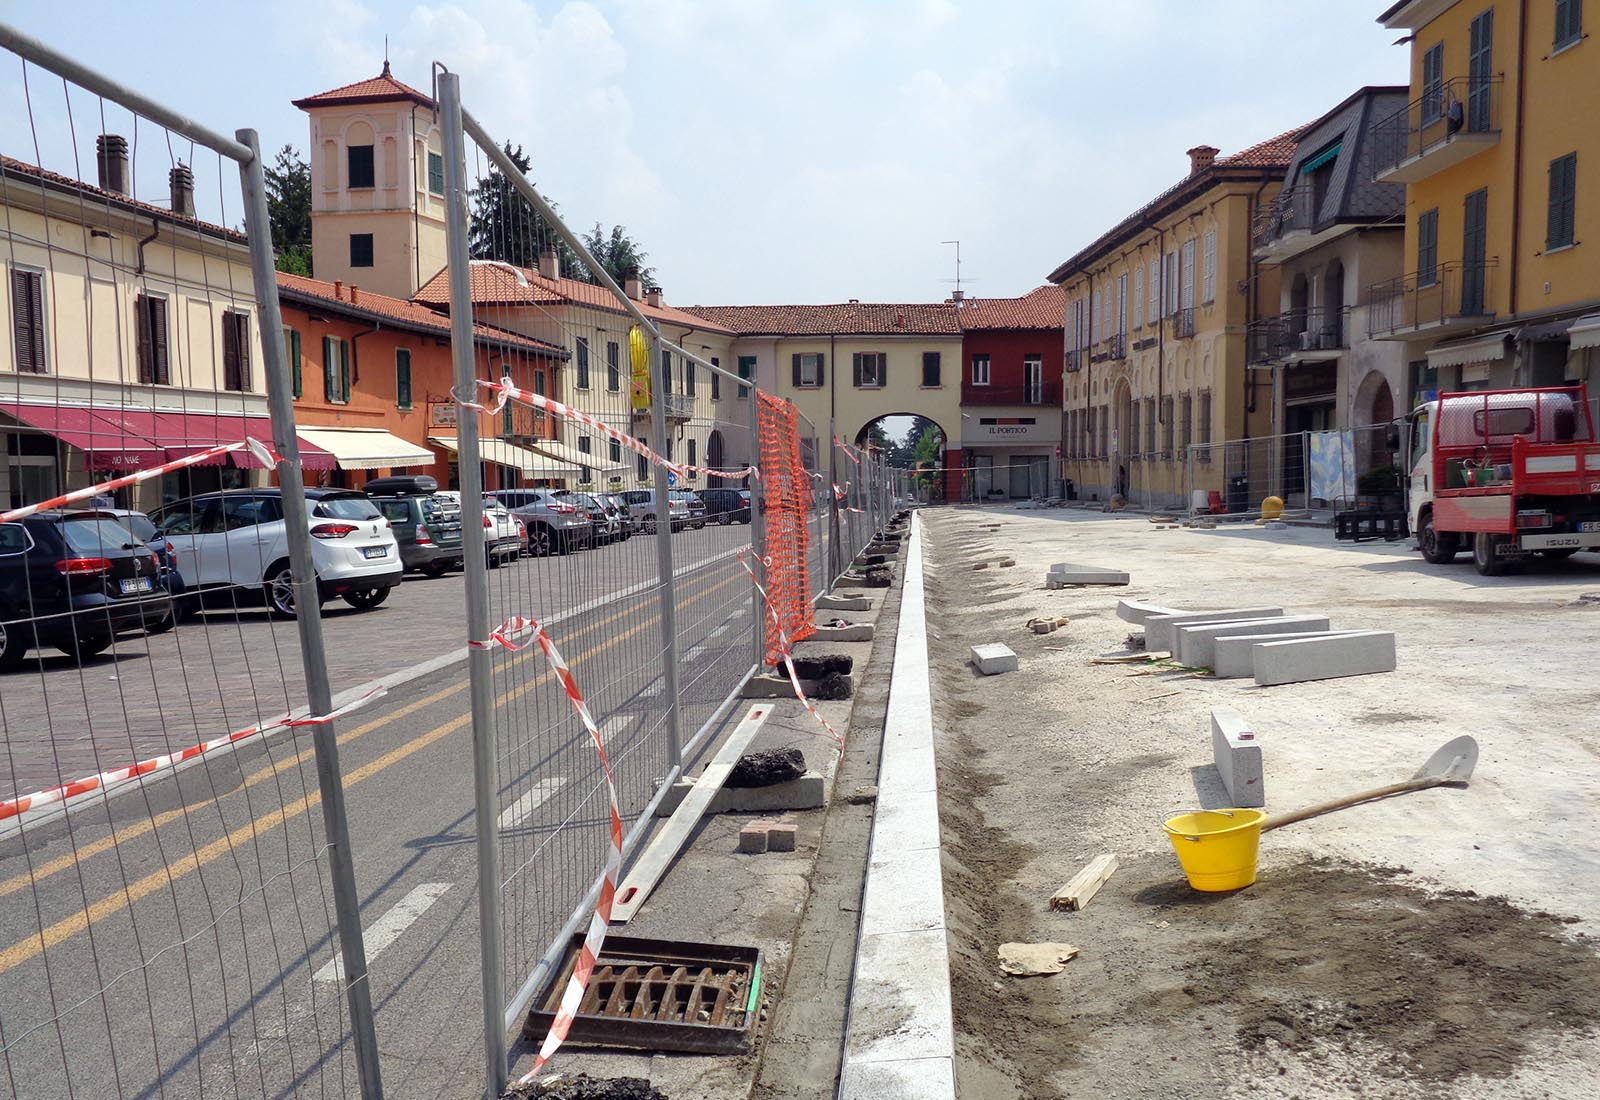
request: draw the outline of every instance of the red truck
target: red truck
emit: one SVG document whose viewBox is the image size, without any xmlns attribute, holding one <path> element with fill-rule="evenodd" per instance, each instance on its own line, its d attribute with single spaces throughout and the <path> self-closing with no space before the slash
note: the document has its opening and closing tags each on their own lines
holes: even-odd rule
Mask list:
<svg viewBox="0 0 1600 1100">
<path fill-rule="evenodd" d="M 1409 520 L 1427 562 L 1449 563 L 1461 549 L 1471 549 L 1477 571 L 1490 577 L 1535 554 L 1555 559 L 1600 546 L 1600 449 L 1585 386 L 1449 393 L 1417 407 L 1407 418 L 1411 460 L 1408 499 Z"/>
</svg>

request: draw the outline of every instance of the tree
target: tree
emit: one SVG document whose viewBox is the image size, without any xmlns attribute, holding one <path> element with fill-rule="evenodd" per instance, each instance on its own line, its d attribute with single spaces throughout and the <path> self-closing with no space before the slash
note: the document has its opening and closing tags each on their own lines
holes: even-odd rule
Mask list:
<svg viewBox="0 0 1600 1100">
<path fill-rule="evenodd" d="M 649 255 L 628 235 L 625 226 L 615 224 L 607 236 L 597 221 L 592 231 L 583 237 L 584 243 L 597 262 L 620 285 L 631 276 L 636 275 L 647 284 L 654 280 L 655 270 L 645 265 Z M 598 283 L 598 278 L 590 277 L 586 281 Z"/>
<path fill-rule="evenodd" d="M 540 252 L 547 248 L 555 249 L 563 275 L 588 280 L 586 272 L 573 252 L 534 208 L 497 169 L 491 169 L 487 176 L 478 178 L 473 196 L 469 240 L 470 255 L 476 259 L 499 260 L 522 268 L 537 268 Z M 503 150 L 520 172 L 526 173 L 532 163 L 519 144 L 514 150 L 508 141 Z"/>
<path fill-rule="evenodd" d="M 894 447 L 894 443 L 887 434 L 882 419 L 871 422 L 867 428 L 865 444 L 869 447 L 877 449 L 887 454 L 891 453 Z"/>
<path fill-rule="evenodd" d="M 264 171 L 271 236 L 278 270 L 309 277 L 312 273 L 312 241 L 311 226 L 312 192 L 309 166 L 292 146 L 286 144 L 277 154 L 275 164 Z"/>
</svg>

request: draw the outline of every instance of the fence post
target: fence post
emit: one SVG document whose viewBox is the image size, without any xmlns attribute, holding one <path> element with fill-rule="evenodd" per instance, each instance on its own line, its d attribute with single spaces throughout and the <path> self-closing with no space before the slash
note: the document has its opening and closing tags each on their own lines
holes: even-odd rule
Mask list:
<svg viewBox="0 0 1600 1100">
<path fill-rule="evenodd" d="M 670 492 L 667 468 L 656 462 L 653 466 L 653 484 L 656 506 L 655 535 L 660 579 L 658 605 L 662 629 L 663 683 L 668 709 L 668 765 L 681 768 L 682 758 L 681 710 L 679 698 L 679 646 L 675 618 L 675 585 Z M 670 397 L 670 372 L 660 372 L 662 344 L 659 331 L 652 328 L 650 344 L 650 372 L 655 381 L 651 388 L 651 430 L 663 456 L 670 452 L 667 410 Z"/>
<path fill-rule="evenodd" d="M 250 149 L 251 158 L 240 163 L 245 219 L 265 366 L 267 398 L 274 439 L 295 596 L 296 623 L 311 714 L 324 716 L 333 710 L 310 541 L 310 531 L 277 289 L 264 175 L 257 132 L 252 129 L 237 130 L 236 139 Z M 383 1093 L 361 922 L 334 722 L 325 722 L 311 728 L 335 906 L 342 967 L 361 1097 L 365 1100 L 381 1100 Z"/>
<path fill-rule="evenodd" d="M 490 651 L 473 647 L 468 654 L 472 727 L 482 1007 L 488 1095 L 497 1096 L 507 1087 L 507 1061 L 503 1009 L 505 1003 L 495 768 L 493 667 Z M 462 398 L 475 401 L 476 378 L 468 238 L 464 136 L 458 75 L 446 72 L 437 76 L 446 163 L 447 261 L 451 298 L 451 343 L 456 393 Z M 486 545 L 484 530 L 478 415 L 464 408 L 457 415 L 458 466 L 462 511 L 466 621 L 469 640 L 487 639 L 490 630 Z"/>
<path fill-rule="evenodd" d="M 748 478 L 751 495 L 751 536 L 754 560 L 752 566 L 761 582 L 765 585 L 765 549 L 766 525 L 763 507 L 765 488 L 762 476 Z M 759 587 L 752 585 L 754 665 L 765 670 L 765 632 L 766 612 Z M 760 469 L 761 457 L 758 403 L 753 385 L 747 390 L 750 433 L 750 466 Z"/>
</svg>

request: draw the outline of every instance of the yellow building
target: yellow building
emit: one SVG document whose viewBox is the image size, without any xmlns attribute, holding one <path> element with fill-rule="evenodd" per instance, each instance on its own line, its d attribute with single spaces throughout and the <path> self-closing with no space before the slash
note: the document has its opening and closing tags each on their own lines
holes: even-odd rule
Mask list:
<svg viewBox="0 0 1600 1100">
<path fill-rule="evenodd" d="M 1106 500 L 1116 493 L 1158 508 L 1188 506 L 1196 494 L 1227 493 L 1226 472 L 1213 443 L 1262 435 L 1270 429 L 1270 383 L 1247 370 L 1246 330 L 1257 318 L 1278 312 L 1277 273 L 1260 265 L 1252 254 L 1251 226 L 1259 211 L 1274 201 L 1296 148 L 1296 130 L 1224 158 L 1209 145 L 1190 149 L 1190 174 L 1085 247 L 1049 275 L 1067 294 L 1063 472 L 1081 498 Z M 1265 488 L 1246 480 L 1232 486 L 1235 498 L 1258 500 Z"/>
<path fill-rule="evenodd" d="M 1410 104 L 1374 125 L 1376 180 L 1406 184 L 1406 274 L 1368 287 L 1372 335 L 1405 343 L 1412 403 L 1434 391 L 1594 381 L 1600 318 L 1600 203 L 1589 201 L 1579 182 L 1600 160 L 1600 59 L 1583 24 L 1579 0 L 1503 0 L 1465 4 L 1444 0 L 1405 0 L 1382 12 L 1380 23 L 1411 37 Z"/>
</svg>

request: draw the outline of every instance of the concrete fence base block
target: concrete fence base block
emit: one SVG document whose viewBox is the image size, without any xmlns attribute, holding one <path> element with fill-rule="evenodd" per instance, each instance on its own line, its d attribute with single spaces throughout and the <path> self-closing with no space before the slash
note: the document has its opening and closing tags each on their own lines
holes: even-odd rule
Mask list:
<svg viewBox="0 0 1600 1100">
<path fill-rule="evenodd" d="M 1248 619 L 1257 619 L 1277 617 L 1283 615 L 1282 607 L 1256 607 L 1197 612 L 1183 612 L 1167 615 L 1151 615 L 1146 618 L 1144 624 L 1147 650 L 1151 652 L 1161 651 L 1172 652 L 1176 644 L 1175 630 L 1178 625 L 1225 622 Z"/>
<path fill-rule="evenodd" d="M 1324 616 L 1312 615 L 1294 615 L 1251 620 L 1242 620 L 1224 623 L 1180 625 L 1175 628 L 1176 642 L 1174 656 L 1178 663 L 1189 667 L 1210 668 L 1214 661 L 1214 645 L 1217 638 L 1245 634 L 1304 633 L 1328 630 L 1330 621 Z"/>
<path fill-rule="evenodd" d="M 1393 671 L 1396 667 L 1395 633 L 1382 631 L 1357 631 L 1285 641 L 1259 643 L 1252 648 L 1256 684 L 1264 686 L 1303 682 Z"/>
<path fill-rule="evenodd" d="M 1252 677 L 1254 673 L 1254 647 L 1258 644 L 1348 633 L 1350 631 L 1308 630 L 1283 633 L 1262 633 L 1219 637 L 1214 640 L 1212 670 L 1218 679 Z"/>
<path fill-rule="evenodd" d="M 815 606 L 818 610 L 841 611 L 867 611 L 872 609 L 873 603 L 870 597 L 864 596 L 840 596 L 826 595 L 819 597 L 816 601 Z"/>
<path fill-rule="evenodd" d="M 815 633 L 810 640 L 822 642 L 835 641 L 872 641 L 874 637 L 874 628 L 872 624 L 853 624 L 843 627 L 817 626 Z"/>
<path fill-rule="evenodd" d="M 1052 565 L 1047 573 L 1047 579 L 1051 577 L 1059 577 L 1067 584 L 1094 585 L 1125 585 L 1131 582 L 1128 572 L 1068 563 L 1058 563 Z"/>
<path fill-rule="evenodd" d="M 1017 670 L 1019 666 L 1017 655 L 1008 647 L 1000 643 L 991 643 L 971 647 L 971 661 L 984 675 L 993 675 Z"/>
<path fill-rule="evenodd" d="M 1261 747 L 1248 723 L 1240 713 L 1230 708 L 1214 708 L 1211 716 L 1214 763 L 1228 792 L 1232 806 L 1243 808 L 1259 808 L 1265 806 L 1264 777 Z"/>
<path fill-rule="evenodd" d="M 809 772 L 797 779 L 757 788 L 721 788 L 704 811 L 708 814 L 735 813 L 771 813 L 821 808 L 824 804 L 825 777 L 816 773 Z M 669 817 L 694 785 L 694 780 L 680 780 L 664 795 L 655 812 L 656 817 Z"/>
<path fill-rule="evenodd" d="M 1176 615 L 1186 613 L 1179 609 L 1169 608 L 1130 599 L 1119 599 L 1117 609 L 1117 616 L 1124 621 L 1142 626 L 1148 618 L 1158 615 Z"/>
<path fill-rule="evenodd" d="M 741 691 L 741 697 L 748 699 L 795 699 L 794 685 L 787 675 L 758 674 L 748 678 Z M 799 684 L 809 700 L 813 701 L 846 699 L 852 694 L 852 682 L 848 676 L 838 675 L 819 680 L 801 679 Z"/>
</svg>

